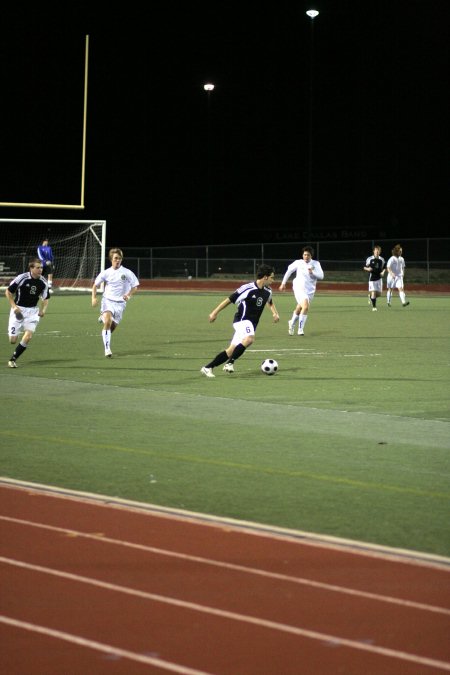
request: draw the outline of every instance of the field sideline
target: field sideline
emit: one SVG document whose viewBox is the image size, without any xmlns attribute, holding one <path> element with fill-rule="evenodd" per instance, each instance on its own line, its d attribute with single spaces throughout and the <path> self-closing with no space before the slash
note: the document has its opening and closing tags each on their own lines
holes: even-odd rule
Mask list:
<svg viewBox="0 0 450 675">
<path fill-rule="evenodd" d="M 124 321 L 113 337 L 113 360 L 104 359 L 97 316 L 87 295 L 54 295 L 47 315 L 15 371 L 5 368 L 11 349 L 5 337 L 2 343 L 4 405 L 0 414 L 0 476 L 242 520 L 446 556 L 450 556 L 449 423 L 449 299 L 444 295 L 412 294 L 409 308 L 402 308 L 397 297 L 389 310 L 381 299 L 377 314 L 368 310 L 366 293 L 316 293 L 304 339 L 287 335 L 287 322 L 293 305 L 291 292 L 274 294 L 282 318 L 279 325 L 272 324 L 269 313 L 262 318 L 255 343 L 238 363 L 233 376 L 218 371 L 216 380 L 208 381 L 199 374 L 200 367 L 229 342 L 233 309 L 225 310 L 214 324 L 208 324 L 207 315 L 228 291 L 213 293 L 141 292 L 128 306 Z M 281 364 L 276 377 L 266 377 L 259 370 L 260 362 L 271 355 Z M 6 330 L 8 310 L 6 300 L 0 309 L 0 317 Z"/>
</svg>

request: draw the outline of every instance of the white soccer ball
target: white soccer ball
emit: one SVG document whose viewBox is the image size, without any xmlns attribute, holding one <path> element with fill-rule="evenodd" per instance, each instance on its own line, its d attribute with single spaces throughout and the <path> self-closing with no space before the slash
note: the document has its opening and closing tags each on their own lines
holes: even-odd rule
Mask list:
<svg viewBox="0 0 450 675">
<path fill-rule="evenodd" d="M 268 375 L 273 375 L 277 372 L 278 368 L 278 362 L 273 359 L 267 359 L 262 362 L 261 367 L 262 372 Z"/>
</svg>

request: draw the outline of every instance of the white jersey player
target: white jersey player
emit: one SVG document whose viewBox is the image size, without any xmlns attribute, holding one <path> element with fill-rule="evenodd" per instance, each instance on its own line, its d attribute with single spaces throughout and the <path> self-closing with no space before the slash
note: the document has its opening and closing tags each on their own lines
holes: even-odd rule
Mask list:
<svg viewBox="0 0 450 675">
<path fill-rule="evenodd" d="M 410 304 L 407 300 L 404 290 L 404 277 L 406 264 L 404 259 L 402 256 L 402 248 L 400 244 L 397 244 L 392 250 L 392 255 L 389 259 L 386 266 L 388 272 L 387 281 L 387 305 L 391 307 L 391 302 L 393 290 L 397 288 L 400 299 L 404 307 Z"/>
<path fill-rule="evenodd" d="M 294 335 L 295 325 L 298 320 L 298 335 L 304 336 L 304 327 L 307 320 L 309 308 L 314 296 L 316 289 L 316 284 L 318 280 L 323 280 L 324 274 L 320 262 L 313 259 L 313 249 L 309 246 L 305 246 L 302 250 L 302 258 L 294 261 L 288 266 L 279 289 L 281 291 L 285 290 L 288 279 L 295 273 L 293 284 L 293 290 L 297 305 L 294 310 L 291 318 L 288 323 L 288 329 L 289 335 Z"/>
<path fill-rule="evenodd" d="M 92 305 L 94 308 L 97 304 L 97 289 L 104 283 L 104 288 L 101 306 L 99 321 L 103 322 L 103 326 L 102 335 L 106 357 L 112 357 L 111 344 L 111 335 L 121 320 L 128 300 L 138 290 L 139 282 L 135 274 L 130 270 L 122 266 L 123 254 L 121 249 L 114 248 L 109 251 L 109 258 L 111 262 L 111 267 L 100 273 L 96 278 L 92 288 Z"/>
</svg>

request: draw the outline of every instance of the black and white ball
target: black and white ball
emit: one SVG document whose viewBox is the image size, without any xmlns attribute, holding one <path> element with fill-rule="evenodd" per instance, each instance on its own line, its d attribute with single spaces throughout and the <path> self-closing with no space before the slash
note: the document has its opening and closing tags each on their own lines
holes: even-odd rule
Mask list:
<svg viewBox="0 0 450 675">
<path fill-rule="evenodd" d="M 262 362 L 261 367 L 261 371 L 267 375 L 274 375 L 278 370 L 278 362 L 273 359 L 266 359 Z"/>
</svg>

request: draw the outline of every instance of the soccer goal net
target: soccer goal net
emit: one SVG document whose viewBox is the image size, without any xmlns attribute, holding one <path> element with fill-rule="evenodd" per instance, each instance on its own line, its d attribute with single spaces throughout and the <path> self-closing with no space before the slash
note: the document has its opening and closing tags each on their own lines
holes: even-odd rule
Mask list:
<svg viewBox="0 0 450 675">
<path fill-rule="evenodd" d="M 97 274 L 104 269 L 105 261 L 106 231 L 106 221 L 74 220 L 52 220 L 0 219 L 0 286 L 7 287 L 13 278 L 28 269 L 29 258 L 37 257 L 37 248 L 46 238 L 52 250 L 54 260 L 53 279 L 53 290 L 90 290 Z"/>
</svg>

